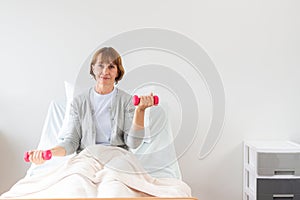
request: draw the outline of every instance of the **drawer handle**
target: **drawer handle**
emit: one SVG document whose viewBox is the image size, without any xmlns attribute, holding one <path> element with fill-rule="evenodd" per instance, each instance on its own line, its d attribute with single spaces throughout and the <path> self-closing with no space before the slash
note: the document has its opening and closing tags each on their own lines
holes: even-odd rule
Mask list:
<svg viewBox="0 0 300 200">
<path fill-rule="evenodd" d="M 280 198 L 292 198 L 290 199 L 294 198 L 294 194 L 273 194 L 273 199 Z"/>
<path fill-rule="evenodd" d="M 282 171 L 276 170 L 278 171 L 274 171 L 274 175 L 295 175 L 295 171 L 291 170 L 280 170 Z"/>
</svg>

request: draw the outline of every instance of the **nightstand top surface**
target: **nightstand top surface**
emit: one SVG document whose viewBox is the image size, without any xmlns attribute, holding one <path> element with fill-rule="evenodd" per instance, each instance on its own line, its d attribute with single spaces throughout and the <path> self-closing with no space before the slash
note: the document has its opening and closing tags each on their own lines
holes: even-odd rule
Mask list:
<svg viewBox="0 0 300 200">
<path fill-rule="evenodd" d="M 287 152 L 300 152 L 300 144 L 290 141 L 270 141 L 264 140 L 266 141 L 260 140 L 262 141 L 245 141 L 244 144 L 256 150 L 257 151 L 266 151 Z"/>
</svg>

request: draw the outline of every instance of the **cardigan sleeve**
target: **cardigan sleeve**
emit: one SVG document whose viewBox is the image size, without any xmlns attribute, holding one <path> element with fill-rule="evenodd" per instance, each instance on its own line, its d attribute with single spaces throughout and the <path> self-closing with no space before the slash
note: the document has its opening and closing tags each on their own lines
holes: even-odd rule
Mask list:
<svg viewBox="0 0 300 200">
<path fill-rule="evenodd" d="M 74 100 L 71 104 L 69 116 L 69 120 L 67 121 L 67 125 L 63 131 L 62 129 L 62 133 L 59 137 L 59 141 L 61 141 L 56 145 L 63 147 L 66 151 L 66 155 L 69 155 L 73 153 L 79 148 L 81 139 L 82 137 L 81 124 L 79 115 L 78 110 L 78 106 L 75 104 Z"/>
<path fill-rule="evenodd" d="M 140 129 L 138 129 L 134 126 L 133 121 L 133 119 L 135 111 L 135 107 L 132 102 L 130 97 L 130 99 L 127 103 L 125 110 L 124 119 L 124 129 L 125 133 L 124 136 L 125 144 L 129 147 L 133 149 L 137 148 L 143 141 L 145 133 L 144 128 Z"/>
</svg>

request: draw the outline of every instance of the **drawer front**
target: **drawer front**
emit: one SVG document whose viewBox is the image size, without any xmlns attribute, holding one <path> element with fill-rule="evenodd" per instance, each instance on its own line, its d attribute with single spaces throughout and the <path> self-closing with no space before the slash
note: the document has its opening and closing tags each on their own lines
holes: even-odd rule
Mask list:
<svg viewBox="0 0 300 200">
<path fill-rule="evenodd" d="M 264 176 L 281 175 L 293 175 L 297 176 L 300 175 L 300 153 L 258 153 L 257 158 L 257 171 L 258 175 Z"/>
<path fill-rule="evenodd" d="M 300 195 L 291 195 L 287 194 L 277 195 L 265 194 L 267 195 L 258 195 L 257 200 L 300 200 Z"/>
<path fill-rule="evenodd" d="M 262 195 L 268 195 L 273 196 L 271 197 L 278 200 L 281 198 L 287 199 L 292 197 L 293 195 L 295 200 L 295 196 L 300 195 L 300 179 L 257 179 L 257 196 Z"/>
</svg>

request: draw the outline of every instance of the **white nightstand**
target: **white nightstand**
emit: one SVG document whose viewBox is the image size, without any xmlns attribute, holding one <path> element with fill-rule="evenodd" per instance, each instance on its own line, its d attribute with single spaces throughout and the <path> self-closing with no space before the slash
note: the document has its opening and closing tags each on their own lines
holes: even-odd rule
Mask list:
<svg viewBox="0 0 300 200">
<path fill-rule="evenodd" d="M 300 200 L 300 145 L 290 141 L 244 141 L 244 175 L 243 200 Z"/>
</svg>

